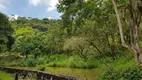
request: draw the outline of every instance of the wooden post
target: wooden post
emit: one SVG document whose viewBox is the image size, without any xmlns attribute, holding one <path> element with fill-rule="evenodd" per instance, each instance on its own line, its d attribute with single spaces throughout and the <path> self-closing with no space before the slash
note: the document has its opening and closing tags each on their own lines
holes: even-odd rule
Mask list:
<svg viewBox="0 0 142 80">
<path fill-rule="evenodd" d="M 18 80 L 18 73 L 16 73 L 15 78 L 15 80 Z"/>
<path fill-rule="evenodd" d="M 40 76 L 38 72 L 37 75 L 37 80 L 40 80 Z"/>
</svg>

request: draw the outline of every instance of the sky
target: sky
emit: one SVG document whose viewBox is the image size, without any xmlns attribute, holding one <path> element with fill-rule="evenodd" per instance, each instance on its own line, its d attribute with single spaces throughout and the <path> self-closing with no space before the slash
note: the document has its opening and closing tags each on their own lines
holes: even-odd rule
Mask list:
<svg viewBox="0 0 142 80">
<path fill-rule="evenodd" d="M 0 0 L 0 12 L 1 12 L 7 15 L 11 15 L 12 14 L 20 16 L 29 17 L 37 18 L 41 19 L 45 18 L 60 19 L 61 13 L 58 13 L 56 7 L 57 2 L 58 4 L 58 0 Z"/>
</svg>

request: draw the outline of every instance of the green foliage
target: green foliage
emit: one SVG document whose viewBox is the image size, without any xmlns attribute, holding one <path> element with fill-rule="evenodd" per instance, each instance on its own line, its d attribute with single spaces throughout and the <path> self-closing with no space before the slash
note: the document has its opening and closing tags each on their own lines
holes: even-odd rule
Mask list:
<svg viewBox="0 0 142 80">
<path fill-rule="evenodd" d="M 12 45 L 14 42 L 14 40 L 11 36 L 11 35 L 13 31 L 13 30 L 8 19 L 6 15 L 5 15 L 0 12 L 0 52 L 3 52 L 9 49 L 10 50 Z"/>
<path fill-rule="evenodd" d="M 5 36 L 3 35 L 7 36 L 12 34 L 13 30 L 6 15 L 5 15 L 1 13 L 0 14 L 0 33 L 1 35 L 0 36 Z"/>
<path fill-rule="evenodd" d="M 25 27 L 27 28 L 22 28 L 17 30 L 14 35 L 16 39 L 15 44 L 13 46 L 13 51 L 16 51 L 22 53 L 23 55 L 27 55 L 31 53 L 33 53 L 35 56 L 36 58 L 38 54 L 40 54 L 42 49 L 40 48 L 44 46 L 44 44 L 41 44 L 44 42 L 41 40 L 45 40 L 42 38 L 46 38 L 43 36 L 42 37 L 43 33 L 37 33 L 38 31 L 30 27 Z"/>
<path fill-rule="evenodd" d="M 15 29 L 15 33 L 12 35 L 14 36 L 16 40 L 13 46 L 13 51 L 19 52 L 23 55 L 29 56 L 27 55 L 32 54 L 36 55 L 35 56 L 35 58 L 42 53 L 54 53 L 58 52 L 59 53 L 63 51 L 62 46 L 63 46 L 62 41 L 63 43 L 62 33 L 63 35 L 62 30 L 60 25 L 57 20 L 57 24 L 56 21 L 52 20 L 45 19 L 41 20 L 36 19 L 32 19 L 32 20 L 29 24 L 31 24 L 31 22 L 37 22 L 36 25 L 37 23 L 36 29 L 34 25 L 34 27 L 24 25 L 23 23 L 18 23 L 18 25 L 23 26 L 23 27 Z M 37 28 L 41 28 L 42 25 L 46 24 L 48 24 L 44 22 L 46 21 L 50 21 L 49 24 L 54 26 L 48 26 L 50 27 L 48 27 L 48 31 L 47 33 L 46 29 L 41 31 L 38 29 Z M 12 22 L 12 24 L 16 25 L 15 22 Z M 25 23 L 27 24 L 29 23 L 27 22 Z M 25 20 L 27 21 L 29 20 Z M 53 25 L 57 25 L 55 26 Z"/>
<path fill-rule="evenodd" d="M 124 69 L 117 71 L 113 70 L 109 71 L 106 71 L 102 76 L 102 80 L 140 80 L 142 78 L 142 74 L 141 70 L 140 70 L 137 68 L 128 68 L 126 69 L 125 67 Z"/>
<path fill-rule="evenodd" d="M 34 29 L 28 26 L 27 27 L 21 28 L 15 31 L 13 36 L 16 38 L 20 37 L 24 37 L 30 35 L 35 35 L 36 32 L 38 32 Z"/>
<path fill-rule="evenodd" d="M 58 23 L 53 27 L 49 27 L 52 29 L 49 29 L 48 33 L 47 31 L 47 35 L 45 39 L 47 42 L 46 47 L 49 51 L 49 53 L 62 53 L 63 51 L 63 44 L 64 40 L 65 36 L 64 38 L 64 33 L 62 29 L 63 29 L 60 23 Z"/>
</svg>

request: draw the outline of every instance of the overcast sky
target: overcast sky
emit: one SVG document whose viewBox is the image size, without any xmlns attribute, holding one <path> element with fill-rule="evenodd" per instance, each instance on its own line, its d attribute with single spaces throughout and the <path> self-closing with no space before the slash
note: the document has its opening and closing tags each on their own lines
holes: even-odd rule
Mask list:
<svg viewBox="0 0 142 80">
<path fill-rule="evenodd" d="M 59 19 L 61 14 L 58 13 L 56 7 L 57 2 L 58 4 L 58 0 L 0 0 L 0 12 L 1 12 L 7 15 L 11 15 L 12 14 L 22 16 L 29 17 L 40 18 L 40 19 L 44 18 L 48 18 Z"/>
</svg>

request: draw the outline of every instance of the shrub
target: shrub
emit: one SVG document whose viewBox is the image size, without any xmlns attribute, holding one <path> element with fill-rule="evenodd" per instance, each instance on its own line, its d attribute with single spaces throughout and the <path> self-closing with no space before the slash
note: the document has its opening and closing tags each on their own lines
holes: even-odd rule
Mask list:
<svg viewBox="0 0 142 80">
<path fill-rule="evenodd" d="M 135 68 L 133 69 L 127 69 L 123 71 L 122 72 L 122 76 L 125 78 L 123 79 L 132 80 L 140 80 L 142 77 L 142 73 L 139 69 Z"/>
<path fill-rule="evenodd" d="M 35 59 L 34 58 L 30 58 L 22 61 L 22 65 L 26 67 L 35 67 L 37 63 Z"/>
<path fill-rule="evenodd" d="M 135 68 L 127 68 L 129 69 L 124 69 L 116 71 L 117 70 L 113 70 L 104 72 L 102 76 L 101 75 L 101 80 L 140 80 L 142 77 L 142 73 L 139 69 Z"/>
</svg>

